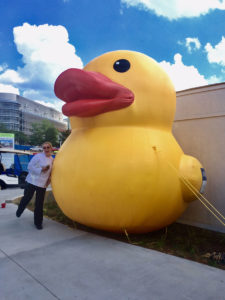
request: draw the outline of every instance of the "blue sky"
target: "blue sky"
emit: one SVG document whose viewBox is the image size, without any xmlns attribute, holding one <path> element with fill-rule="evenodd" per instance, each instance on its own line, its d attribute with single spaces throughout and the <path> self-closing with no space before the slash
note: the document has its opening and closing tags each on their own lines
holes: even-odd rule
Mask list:
<svg viewBox="0 0 225 300">
<path fill-rule="evenodd" d="M 74 0 L 0 0 L 0 92 L 14 92 L 23 96 L 60 109 L 60 101 L 56 100 L 53 91 L 54 80 L 64 70 L 71 67 L 81 68 L 92 59 L 106 52 L 121 49 L 134 50 L 147 54 L 156 60 L 169 74 L 174 83 L 176 90 L 180 90 L 225 81 L 225 0 Z"/>
</svg>

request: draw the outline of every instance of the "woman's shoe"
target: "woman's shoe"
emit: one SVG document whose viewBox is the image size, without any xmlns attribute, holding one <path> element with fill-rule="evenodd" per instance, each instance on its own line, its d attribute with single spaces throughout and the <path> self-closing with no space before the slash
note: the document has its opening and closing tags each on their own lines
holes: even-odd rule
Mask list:
<svg viewBox="0 0 225 300">
<path fill-rule="evenodd" d="M 38 230 L 39 230 L 43 229 L 42 225 L 35 225 Z"/>
<path fill-rule="evenodd" d="M 16 215 L 18 218 L 20 217 L 22 213 L 19 212 L 17 208 Z"/>
</svg>

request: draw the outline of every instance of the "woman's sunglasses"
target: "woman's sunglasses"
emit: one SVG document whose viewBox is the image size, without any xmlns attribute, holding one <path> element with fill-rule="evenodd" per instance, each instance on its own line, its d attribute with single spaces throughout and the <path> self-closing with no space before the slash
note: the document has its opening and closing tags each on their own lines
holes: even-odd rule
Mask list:
<svg viewBox="0 0 225 300">
<path fill-rule="evenodd" d="M 50 149 L 50 146 L 47 146 L 42 148 L 45 150 L 46 149 Z"/>
</svg>

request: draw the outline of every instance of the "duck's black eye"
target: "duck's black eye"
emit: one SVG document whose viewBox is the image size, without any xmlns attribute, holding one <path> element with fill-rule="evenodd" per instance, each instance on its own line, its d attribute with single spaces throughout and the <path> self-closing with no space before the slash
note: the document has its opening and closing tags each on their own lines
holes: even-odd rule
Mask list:
<svg viewBox="0 0 225 300">
<path fill-rule="evenodd" d="M 116 61 L 113 66 L 114 70 L 116 70 L 118 72 L 127 72 L 125 71 L 129 70 L 130 66 L 130 62 L 128 60 L 124 59 L 120 59 Z"/>
</svg>

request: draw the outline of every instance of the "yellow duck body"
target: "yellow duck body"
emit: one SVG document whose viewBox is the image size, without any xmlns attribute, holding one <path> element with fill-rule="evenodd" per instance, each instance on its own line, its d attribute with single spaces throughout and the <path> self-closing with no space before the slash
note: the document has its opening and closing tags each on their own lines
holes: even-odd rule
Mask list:
<svg viewBox="0 0 225 300">
<path fill-rule="evenodd" d="M 56 157 L 53 168 L 52 177 L 52 185 L 55 198 L 62 211 L 70 218 L 88 226 L 109 231 L 118 232 L 125 231 L 135 233 L 147 232 L 159 229 L 172 223 L 181 215 L 187 206 L 194 198 L 181 179 L 184 177 L 199 190 L 202 183 L 201 165 L 195 158 L 185 155 L 173 136 L 171 130 L 175 111 L 176 95 L 172 83 L 167 75 L 156 62 L 147 56 L 140 53 L 129 51 L 113 51 L 105 54 L 95 59 L 84 68 L 85 71 L 101 73 L 108 78 L 132 91 L 135 101 L 127 107 L 106 112 L 90 117 L 82 117 L 70 116 L 72 132 L 61 148 Z M 127 72 L 118 73 L 112 67 L 117 60 L 124 59 L 129 60 L 130 66 Z"/>
</svg>

